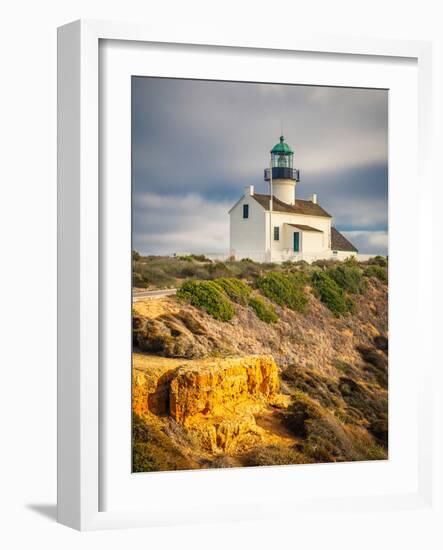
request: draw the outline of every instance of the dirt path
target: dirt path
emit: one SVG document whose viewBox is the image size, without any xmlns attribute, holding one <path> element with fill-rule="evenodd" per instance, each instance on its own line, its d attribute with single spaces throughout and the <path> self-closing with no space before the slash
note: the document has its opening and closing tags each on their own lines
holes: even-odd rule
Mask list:
<svg viewBox="0 0 443 550">
<path fill-rule="evenodd" d="M 265 413 L 255 416 L 256 424 L 264 430 L 269 438 L 269 443 L 287 446 L 293 446 L 298 440 L 284 425 L 282 416 L 280 411 L 273 411 L 269 413 Z"/>
<path fill-rule="evenodd" d="M 180 308 L 179 307 L 176 300 L 172 297 L 164 296 L 160 296 L 155 299 L 141 297 L 134 301 L 133 302 L 133 309 L 136 314 L 153 319 L 165 314 L 173 314 L 178 312 Z"/>
</svg>

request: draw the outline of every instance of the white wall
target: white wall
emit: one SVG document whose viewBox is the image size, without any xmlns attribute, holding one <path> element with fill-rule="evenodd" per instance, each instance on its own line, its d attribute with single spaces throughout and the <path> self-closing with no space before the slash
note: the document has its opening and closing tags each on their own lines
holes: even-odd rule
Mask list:
<svg viewBox="0 0 443 550">
<path fill-rule="evenodd" d="M 287 225 L 296 223 L 306 225 L 319 229 L 323 233 L 309 232 L 302 232 L 300 239 L 300 252 L 305 256 L 314 259 L 321 257 L 330 257 L 330 241 L 331 219 L 326 217 L 299 215 L 277 212 L 267 213 L 258 202 L 250 195 L 245 194 L 230 211 L 230 254 L 237 259 L 248 258 L 261 262 L 269 260 L 269 242 L 272 246 L 272 260 L 277 262 L 282 261 L 294 256 L 293 245 L 293 234 L 296 229 Z M 274 241 L 274 226 L 280 227 L 280 241 Z M 249 215 L 248 219 L 243 219 L 243 208 L 245 204 L 249 205 Z"/>
<path fill-rule="evenodd" d="M 266 229 L 265 218 L 265 211 L 253 197 L 249 195 L 244 195 L 233 208 L 230 212 L 230 254 L 239 259 L 248 257 L 257 261 L 265 261 L 266 242 L 265 233 Z M 249 205 L 249 218 L 243 219 L 243 205 Z"/>
<path fill-rule="evenodd" d="M 282 233 L 284 224 L 300 224 L 310 226 L 323 232 L 323 236 L 321 245 L 321 249 L 327 251 L 330 247 L 331 218 L 317 216 L 297 215 L 273 211 L 272 213 L 267 213 L 266 215 L 268 219 L 267 223 L 267 227 L 269 227 L 269 215 L 271 215 L 271 220 L 272 226 L 280 226 L 280 233 Z M 286 240 L 280 240 L 279 242 L 273 241 L 273 250 L 277 251 L 282 250 L 288 247 Z M 267 248 L 269 245 L 269 231 L 267 231 L 266 238 Z M 291 247 L 292 243 L 288 245 Z"/>
<path fill-rule="evenodd" d="M 267 229 L 266 234 L 266 249 L 269 249 L 270 236 L 272 245 L 272 257 L 274 262 L 284 261 L 294 256 L 293 247 L 293 234 L 296 229 L 287 224 L 299 224 L 306 225 L 318 229 L 323 232 L 321 233 L 303 231 L 300 238 L 300 251 L 303 257 L 299 255 L 298 259 L 304 259 L 307 261 L 312 261 L 316 259 L 329 257 L 331 253 L 330 244 L 331 218 L 317 216 L 297 215 L 279 212 L 268 213 L 265 214 L 267 218 L 266 225 Z M 276 226 L 280 227 L 280 241 L 273 241 L 273 228 L 271 237 L 269 231 L 269 216 L 271 216 L 271 222 L 272 228 Z"/>
<path fill-rule="evenodd" d="M 307 231 L 302 231 L 301 238 L 301 251 L 310 253 L 314 254 L 318 254 L 327 250 L 329 252 L 328 248 L 323 245 L 327 239 L 327 235 L 323 233 Z"/>
</svg>

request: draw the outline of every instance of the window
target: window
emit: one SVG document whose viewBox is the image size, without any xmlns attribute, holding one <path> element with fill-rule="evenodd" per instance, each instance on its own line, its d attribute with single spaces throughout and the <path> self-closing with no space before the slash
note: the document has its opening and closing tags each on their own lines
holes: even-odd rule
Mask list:
<svg viewBox="0 0 443 550">
<path fill-rule="evenodd" d="M 274 241 L 279 241 L 279 228 L 278 226 L 274 226 Z"/>
<path fill-rule="evenodd" d="M 243 218 L 246 219 L 249 217 L 249 206 L 248 204 L 244 204 L 243 207 Z"/>
</svg>

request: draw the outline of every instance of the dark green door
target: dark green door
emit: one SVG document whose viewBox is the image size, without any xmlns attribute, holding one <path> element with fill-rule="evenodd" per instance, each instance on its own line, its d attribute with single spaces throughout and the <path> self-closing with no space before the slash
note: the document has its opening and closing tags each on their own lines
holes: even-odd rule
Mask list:
<svg viewBox="0 0 443 550">
<path fill-rule="evenodd" d="M 294 252 L 299 252 L 300 250 L 300 238 L 299 240 L 300 234 L 297 232 L 294 233 L 294 238 L 293 242 Z"/>
</svg>

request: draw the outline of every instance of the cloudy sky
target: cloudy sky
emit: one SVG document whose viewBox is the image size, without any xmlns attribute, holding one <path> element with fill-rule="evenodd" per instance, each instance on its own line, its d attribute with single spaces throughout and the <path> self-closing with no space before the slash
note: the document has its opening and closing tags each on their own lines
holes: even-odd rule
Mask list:
<svg viewBox="0 0 443 550">
<path fill-rule="evenodd" d="M 145 254 L 164 254 L 176 252 L 227 252 L 229 247 L 229 209 L 243 193 L 243 186 L 253 184 L 257 192 L 267 193 L 267 185 L 263 180 L 263 169 L 269 164 L 269 151 L 278 141 L 282 126 L 285 138 L 295 152 L 294 166 L 300 169 L 301 180 L 296 189 L 296 198 L 307 198 L 314 192 L 318 194 L 318 203 L 334 217 L 333 223 L 364 253 L 387 253 L 388 207 L 387 203 L 388 131 L 388 91 L 357 89 L 133 77 L 132 84 L 133 248 Z"/>
</svg>

